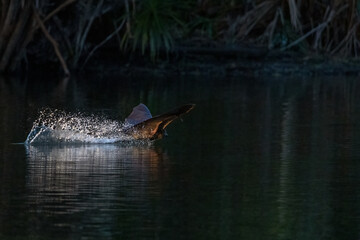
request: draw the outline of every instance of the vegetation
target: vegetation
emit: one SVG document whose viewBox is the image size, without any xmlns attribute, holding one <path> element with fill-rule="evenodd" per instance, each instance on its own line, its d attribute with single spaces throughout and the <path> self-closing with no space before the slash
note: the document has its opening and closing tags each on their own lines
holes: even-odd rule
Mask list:
<svg viewBox="0 0 360 240">
<path fill-rule="evenodd" d="M 357 58 L 360 52 L 359 29 L 360 0 L 236 0 L 125 0 L 121 1 L 109 0 L 71 0 L 61 1 L 39 0 L 35 1 L 5 0 L 0 2 L 0 72 L 12 72 L 26 65 L 26 61 L 30 58 L 40 62 L 59 61 L 66 74 L 72 69 L 83 67 L 94 53 L 106 45 L 119 51 L 118 55 L 126 58 L 126 52 L 135 52 L 149 57 L 154 62 L 161 53 L 168 53 L 180 46 L 202 47 L 217 46 L 236 46 L 244 43 L 274 49 L 299 51 L 305 54 L 317 54 L 347 58 Z M 116 49 L 116 38 L 119 45 Z"/>
</svg>

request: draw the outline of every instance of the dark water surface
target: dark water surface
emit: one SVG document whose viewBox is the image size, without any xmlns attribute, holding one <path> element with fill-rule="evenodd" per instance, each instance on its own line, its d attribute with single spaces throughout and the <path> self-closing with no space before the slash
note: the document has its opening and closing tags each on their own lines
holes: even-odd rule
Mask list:
<svg viewBox="0 0 360 240">
<path fill-rule="evenodd" d="M 116 76 L 90 76 L 63 81 L 39 75 L 38 79 L 0 79 L 0 239 L 360 239 L 360 82 L 356 79 L 341 77 L 333 79 L 211 79 L 204 77 L 186 77 L 133 79 Z M 198 107 L 181 121 L 177 121 L 168 127 L 169 137 L 150 145 L 101 144 L 30 146 L 11 144 L 24 141 L 40 109 L 47 107 L 99 115 L 123 120 L 139 102 L 145 103 L 155 115 L 185 103 L 196 103 Z"/>
</svg>

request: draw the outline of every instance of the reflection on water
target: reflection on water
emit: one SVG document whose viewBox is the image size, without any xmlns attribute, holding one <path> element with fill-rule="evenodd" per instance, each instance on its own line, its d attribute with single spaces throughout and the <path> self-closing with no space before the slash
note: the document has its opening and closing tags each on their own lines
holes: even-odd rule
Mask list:
<svg viewBox="0 0 360 240">
<path fill-rule="evenodd" d="M 71 79 L 63 84 L 56 83 L 23 85 L 5 81 L 0 84 L 0 239 L 72 239 L 327 239 L 358 239 L 360 230 L 360 124 L 360 81 L 350 78 L 324 79 L 215 79 L 181 78 L 142 80 L 124 79 L 115 75 L 114 79 Z M 159 113 L 188 102 L 195 102 L 198 108 L 182 122 L 178 121 L 168 127 L 169 137 L 157 142 L 153 146 L 95 145 L 65 145 L 31 146 L 26 150 L 23 145 L 12 145 L 13 142 L 23 142 L 40 108 L 49 107 L 74 112 L 105 115 L 114 120 L 123 120 L 138 102 L 146 103 L 152 112 Z"/>
<path fill-rule="evenodd" d="M 43 229 L 44 225 L 51 227 L 46 231 L 53 231 L 57 228 L 61 229 L 61 234 L 67 237 L 78 237 L 71 234 L 76 230 L 81 230 L 81 237 L 89 237 L 119 235 L 126 233 L 126 229 L 121 230 L 125 232 L 117 232 L 115 223 L 121 218 L 130 218 L 137 223 L 140 231 L 145 229 L 149 233 L 143 232 L 143 236 L 157 234 L 152 222 L 152 208 L 151 202 L 159 198 L 163 184 L 167 183 L 163 176 L 162 167 L 165 163 L 166 156 L 152 147 L 140 146 L 130 146 L 124 147 L 116 145 L 81 145 L 79 146 L 29 146 L 27 150 L 27 175 L 26 179 L 27 199 L 30 214 L 35 221 L 33 227 Z M 92 226 L 100 226 L 100 228 L 92 229 Z M 127 233 L 128 237 L 136 232 Z M 126 225 L 128 221 L 122 221 Z M 132 231 L 137 230 L 132 227 Z"/>
</svg>

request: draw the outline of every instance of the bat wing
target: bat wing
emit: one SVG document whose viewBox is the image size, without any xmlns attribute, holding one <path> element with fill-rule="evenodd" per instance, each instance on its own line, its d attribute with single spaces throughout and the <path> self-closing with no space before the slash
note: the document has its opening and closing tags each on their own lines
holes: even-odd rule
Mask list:
<svg viewBox="0 0 360 240">
<path fill-rule="evenodd" d="M 131 113 L 125 120 L 126 123 L 133 125 L 135 125 L 142 122 L 152 118 L 151 112 L 150 111 L 147 107 L 147 106 L 141 103 L 140 104 L 134 107 Z"/>
<path fill-rule="evenodd" d="M 136 139 L 157 139 L 162 137 L 164 130 L 171 122 L 185 114 L 191 111 L 195 106 L 195 104 L 187 104 L 173 110 L 157 116 L 153 117 L 141 122 L 136 124 L 125 131 L 127 134 L 131 135 Z"/>
</svg>

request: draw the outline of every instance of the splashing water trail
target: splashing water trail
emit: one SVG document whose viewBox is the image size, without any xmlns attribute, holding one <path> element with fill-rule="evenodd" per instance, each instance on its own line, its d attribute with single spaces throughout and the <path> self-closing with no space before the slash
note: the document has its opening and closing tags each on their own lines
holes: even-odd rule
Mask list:
<svg viewBox="0 0 360 240">
<path fill-rule="evenodd" d="M 98 116 L 92 115 L 88 116 L 82 113 L 68 113 L 64 111 L 55 109 L 45 109 L 40 112 L 39 117 L 34 121 L 33 126 L 24 144 L 72 143 L 110 143 L 135 141 L 132 137 L 123 133 L 123 130 L 129 127 L 129 124 L 124 123 L 109 119 L 102 116 Z"/>
</svg>

